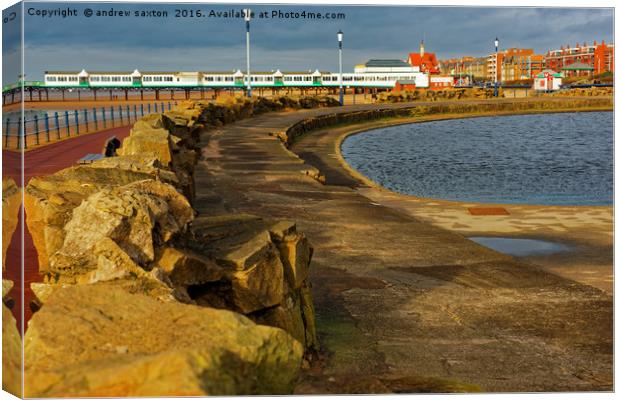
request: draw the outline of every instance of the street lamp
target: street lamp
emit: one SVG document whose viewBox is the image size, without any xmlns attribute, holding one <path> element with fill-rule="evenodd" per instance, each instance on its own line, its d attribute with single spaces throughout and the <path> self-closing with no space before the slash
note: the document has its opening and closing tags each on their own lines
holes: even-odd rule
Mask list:
<svg viewBox="0 0 620 400">
<path fill-rule="evenodd" d="M 495 76 L 494 93 L 494 97 L 498 97 L 498 67 L 499 69 L 498 51 L 499 41 L 497 37 L 496 37 L 494 42 L 495 46 L 495 59 L 496 63 L 495 70 Z"/>
<path fill-rule="evenodd" d="M 246 55 L 247 77 L 247 97 L 252 97 L 251 88 L 250 62 L 250 27 L 251 13 L 251 9 L 244 9 L 244 19 L 246 23 Z"/>
<path fill-rule="evenodd" d="M 341 106 L 344 105 L 343 81 L 342 78 L 342 51 L 343 37 L 343 33 L 340 29 L 337 33 L 337 35 L 339 46 L 339 101 Z"/>
</svg>

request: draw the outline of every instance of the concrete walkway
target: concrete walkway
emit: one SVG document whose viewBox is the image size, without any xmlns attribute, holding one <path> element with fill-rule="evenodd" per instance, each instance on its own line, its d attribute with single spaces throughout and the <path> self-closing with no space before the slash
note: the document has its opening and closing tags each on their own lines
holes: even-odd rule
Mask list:
<svg viewBox="0 0 620 400">
<path fill-rule="evenodd" d="M 203 134 L 203 158 L 196 170 L 197 197 L 195 206 L 201 214 L 214 215 L 231 212 L 246 212 L 269 217 L 293 219 L 315 247 L 311 276 L 317 316 L 317 325 L 324 350 L 320 360 L 307 370 L 297 388 L 297 393 L 358 393 L 474 390 L 478 387 L 485 391 L 579 391 L 612 389 L 612 298 L 602 291 L 549 273 L 478 245 L 457 234 L 429 224 L 397 210 L 378 205 L 351 188 L 349 179 L 343 171 L 341 180 L 321 184 L 303 173 L 309 167 L 268 133 L 282 130 L 304 117 L 333 113 L 334 108 L 290 113 L 272 113 L 233 124 Z M 349 110 L 374 107 L 367 105 L 343 108 Z"/>
</svg>

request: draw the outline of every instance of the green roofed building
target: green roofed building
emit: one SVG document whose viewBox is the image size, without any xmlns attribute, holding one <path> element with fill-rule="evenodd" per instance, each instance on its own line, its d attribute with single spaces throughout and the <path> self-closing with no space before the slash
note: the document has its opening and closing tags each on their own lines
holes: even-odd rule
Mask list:
<svg viewBox="0 0 620 400">
<path fill-rule="evenodd" d="M 595 68 L 585 63 L 580 62 L 576 62 L 565 66 L 561 69 L 566 77 L 573 76 L 588 76 L 592 74 Z"/>
</svg>

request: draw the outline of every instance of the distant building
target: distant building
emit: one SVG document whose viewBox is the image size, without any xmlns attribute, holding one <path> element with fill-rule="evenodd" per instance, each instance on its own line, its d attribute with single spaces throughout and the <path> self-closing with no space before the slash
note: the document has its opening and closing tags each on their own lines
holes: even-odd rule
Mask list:
<svg viewBox="0 0 620 400">
<path fill-rule="evenodd" d="M 354 73 L 389 73 L 412 72 L 420 72 L 420 69 L 411 65 L 403 60 L 393 59 L 371 59 L 365 63 L 356 65 L 354 68 Z"/>
<path fill-rule="evenodd" d="M 465 84 L 480 81 L 487 80 L 487 59 L 484 57 L 479 57 L 477 58 L 469 56 L 465 56 L 459 59 L 439 60 L 440 72 L 443 75 L 452 75 L 457 83 L 460 81 Z"/>
<path fill-rule="evenodd" d="M 441 75 L 431 75 L 429 81 L 429 88 L 433 90 L 447 89 L 448 88 L 454 87 L 454 78 L 449 75 L 439 76 Z"/>
<path fill-rule="evenodd" d="M 614 72 L 614 44 L 607 44 L 603 41 L 599 44 L 595 41 L 591 46 L 586 43 L 582 45 L 577 44 L 573 47 L 567 46 L 563 46 L 559 49 L 549 51 L 545 56 L 545 63 L 546 67 L 557 71 L 562 71 L 567 76 L 580 76 L 590 74 L 599 74 L 605 72 Z M 577 63 L 583 64 L 590 67 L 586 69 L 573 67 L 570 66 Z"/>
<path fill-rule="evenodd" d="M 536 75 L 534 79 L 534 83 L 533 88 L 540 91 L 548 91 L 559 90 L 562 83 L 562 75 L 559 73 L 550 69 L 545 69 Z"/>
<path fill-rule="evenodd" d="M 487 81 L 494 82 L 496 78 L 498 82 L 510 81 L 527 79 L 531 78 L 537 74 L 543 69 L 544 59 L 543 55 L 535 55 L 533 49 L 510 48 L 497 53 L 493 53 L 487 56 Z"/>
<path fill-rule="evenodd" d="M 420 48 L 419 53 L 410 53 L 407 61 L 411 66 L 419 68 L 420 72 L 426 73 L 431 75 L 440 73 L 439 63 L 435 54 L 425 52 L 424 41 L 420 42 Z"/>
<path fill-rule="evenodd" d="M 544 59 L 543 55 L 530 54 L 526 55 L 516 54 L 504 57 L 501 67 L 501 82 L 509 81 L 513 81 L 530 79 L 542 71 L 544 66 Z"/>
</svg>

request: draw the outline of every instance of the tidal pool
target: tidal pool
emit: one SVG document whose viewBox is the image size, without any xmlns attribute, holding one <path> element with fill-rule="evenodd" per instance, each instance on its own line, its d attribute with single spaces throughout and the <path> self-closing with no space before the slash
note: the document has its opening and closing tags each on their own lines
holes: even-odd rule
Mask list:
<svg viewBox="0 0 620 400">
<path fill-rule="evenodd" d="M 364 132 L 347 138 L 342 145 L 342 155 L 351 166 L 380 185 L 397 192 L 429 198 L 490 203 L 560 205 L 609 205 L 613 203 L 613 112 L 584 112 L 471 118 L 400 125 Z"/>
<path fill-rule="evenodd" d="M 548 241 L 533 239 L 506 238 L 500 237 L 469 237 L 469 239 L 477 243 L 502 253 L 518 257 L 522 257 L 534 255 L 545 255 L 568 251 L 572 248 L 571 247 L 563 244 Z"/>
</svg>

